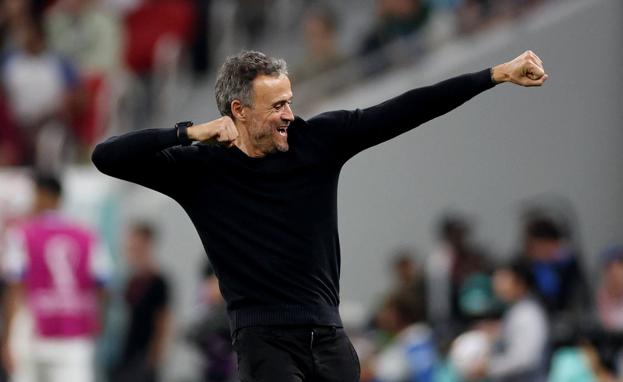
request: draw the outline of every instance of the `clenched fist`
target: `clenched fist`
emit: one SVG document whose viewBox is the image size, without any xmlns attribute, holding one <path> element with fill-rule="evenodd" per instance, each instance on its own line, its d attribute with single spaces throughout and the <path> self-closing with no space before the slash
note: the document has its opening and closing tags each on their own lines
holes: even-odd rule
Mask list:
<svg viewBox="0 0 623 382">
<path fill-rule="evenodd" d="M 540 86 L 548 79 L 548 75 L 545 73 L 542 60 L 532 51 L 528 50 L 513 60 L 496 66 L 492 70 L 492 78 L 495 83 L 510 82 L 523 86 Z"/>
<path fill-rule="evenodd" d="M 187 132 L 190 139 L 194 141 L 205 142 L 215 142 L 224 146 L 229 147 L 233 146 L 235 141 L 238 136 L 238 131 L 232 119 L 228 115 L 206 123 L 194 125 L 188 128 Z"/>
</svg>

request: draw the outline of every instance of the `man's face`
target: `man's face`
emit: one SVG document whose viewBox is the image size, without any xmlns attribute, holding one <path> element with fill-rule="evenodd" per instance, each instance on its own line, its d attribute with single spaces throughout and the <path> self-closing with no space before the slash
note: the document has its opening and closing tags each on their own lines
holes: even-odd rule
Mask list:
<svg viewBox="0 0 623 382">
<path fill-rule="evenodd" d="M 132 230 L 127 234 L 125 245 L 125 251 L 128 263 L 131 268 L 135 270 L 139 270 L 145 268 L 149 263 L 152 246 L 152 244 L 149 238 L 137 231 Z"/>
<path fill-rule="evenodd" d="M 287 137 L 288 137 L 287 129 L 290 123 L 294 120 L 294 116 L 290 106 L 292 98 L 292 94 L 290 82 L 287 76 L 283 75 L 275 76 L 269 76 L 261 75 L 254 79 L 253 84 L 253 106 L 247 106 L 249 112 L 248 116 L 249 122 L 247 125 L 251 141 L 256 148 L 265 155 L 276 151 L 285 152 L 289 149 Z"/>
</svg>

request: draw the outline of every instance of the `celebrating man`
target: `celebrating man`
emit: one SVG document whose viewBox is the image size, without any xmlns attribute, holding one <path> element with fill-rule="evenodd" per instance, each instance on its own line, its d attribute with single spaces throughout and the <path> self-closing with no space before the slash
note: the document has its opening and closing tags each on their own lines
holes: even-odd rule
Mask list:
<svg viewBox="0 0 623 382">
<path fill-rule="evenodd" d="M 111 138 L 96 147 L 92 159 L 99 170 L 106 174 L 151 188 L 172 197 L 185 209 L 195 226 L 217 274 L 227 306 L 242 381 L 296 382 L 305 380 L 351 382 L 359 379 L 359 363 L 352 346 L 344 332 L 338 311 L 339 298 L 340 251 L 337 226 L 337 187 L 341 167 L 358 152 L 392 138 L 459 106 L 476 95 L 504 81 L 526 86 L 541 86 L 547 78 L 539 58 L 529 51 L 509 62 L 474 73 L 456 77 L 431 86 L 412 90 L 378 105 L 363 110 L 326 112 L 308 120 L 295 117 L 291 108 L 292 94 L 285 62 L 249 50 L 227 59 L 219 71 L 216 83 L 216 98 L 221 118 L 203 124 L 179 123 L 174 128 L 142 130 Z"/>
</svg>

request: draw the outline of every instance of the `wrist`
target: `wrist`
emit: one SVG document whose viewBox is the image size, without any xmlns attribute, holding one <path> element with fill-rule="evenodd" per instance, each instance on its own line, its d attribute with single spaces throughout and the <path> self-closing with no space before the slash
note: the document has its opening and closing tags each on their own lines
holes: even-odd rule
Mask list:
<svg viewBox="0 0 623 382">
<path fill-rule="evenodd" d="M 198 126 L 195 125 L 188 127 L 187 130 L 186 130 L 188 138 L 192 141 L 200 141 L 200 139 L 198 135 Z"/>
<path fill-rule="evenodd" d="M 498 84 L 509 81 L 510 77 L 505 70 L 505 64 L 501 64 L 491 68 L 491 79 L 493 83 Z"/>
<path fill-rule="evenodd" d="M 189 121 L 179 122 L 175 125 L 177 135 L 178 143 L 183 146 L 187 146 L 192 144 L 193 140 L 189 135 L 188 129 L 193 126 L 193 122 Z"/>
</svg>

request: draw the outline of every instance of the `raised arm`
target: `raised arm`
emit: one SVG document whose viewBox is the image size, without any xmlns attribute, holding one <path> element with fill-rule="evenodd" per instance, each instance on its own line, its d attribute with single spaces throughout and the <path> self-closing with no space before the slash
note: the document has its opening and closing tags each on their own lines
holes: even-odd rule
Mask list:
<svg viewBox="0 0 623 382">
<path fill-rule="evenodd" d="M 480 93 L 500 83 L 509 82 L 524 86 L 541 86 L 549 76 L 543 70 L 542 61 L 532 51 L 527 51 L 510 61 L 482 71 L 455 77 L 430 86 L 414 89 L 375 106 L 353 112 L 346 116 L 342 116 L 343 125 L 339 130 L 337 137 L 341 147 L 347 156 L 353 155 L 362 150 L 390 139 L 413 128 L 444 114 L 456 108 Z"/>
<path fill-rule="evenodd" d="M 174 147 L 179 146 L 179 142 L 176 129 L 172 128 L 169 129 L 148 129 L 130 132 L 119 136 L 112 137 L 96 146 L 92 154 L 92 161 L 98 170 L 107 175 L 148 187 L 168 194 L 170 184 L 175 181 L 170 177 L 176 177 L 177 158 L 172 153 Z"/>
<path fill-rule="evenodd" d="M 110 138 L 104 142 L 97 145 L 92 155 L 92 160 L 97 169 L 105 174 L 151 188 L 169 195 L 176 190 L 181 189 L 179 182 L 191 175 L 190 162 L 189 158 L 196 148 L 179 146 L 185 137 L 180 137 L 180 132 L 175 128 L 169 129 L 147 129 L 127 133 L 123 135 Z M 187 131 L 187 139 L 191 141 L 214 141 L 221 144 L 230 145 L 237 136 L 237 132 L 231 123 L 223 117 L 216 120 L 190 127 Z"/>
</svg>

